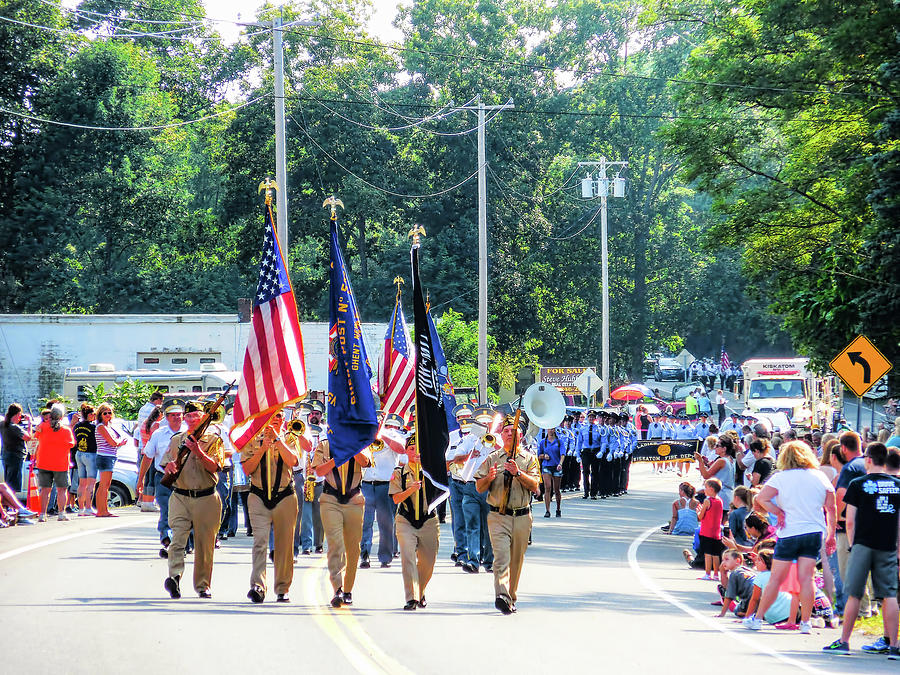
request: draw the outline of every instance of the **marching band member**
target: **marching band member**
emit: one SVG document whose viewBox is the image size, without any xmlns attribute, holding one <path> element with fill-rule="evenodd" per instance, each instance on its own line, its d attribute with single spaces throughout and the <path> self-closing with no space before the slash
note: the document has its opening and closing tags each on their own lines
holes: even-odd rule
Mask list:
<svg viewBox="0 0 900 675">
<path fill-rule="evenodd" d="M 369 449 L 372 455 L 372 464 L 364 470 L 361 486 L 365 501 L 360 560 L 360 568 L 365 569 L 370 567 L 369 559 L 372 545 L 374 525 L 377 521 L 379 535 L 378 560 L 382 568 L 388 568 L 398 550 L 394 527 L 395 508 L 390 498 L 389 487 L 394 470 L 398 463 L 398 454 L 382 441 L 377 440 Z M 394 413 L 388 413 L 383 420 L 383 426 L 397 430 L 404 428 L 404 418 Z"/>
<path fill-rule="evenodd" d="M 370 455 L 364 450 L 356 454 L 352 459 L 337 468 L 331 454 L 329 440 L 323 440 L 316 446 L 311 466 L 316 474 L 325 478 L 323 493 L 320 500 L 320 507 L 327 545 L 327 561 L 334 593 L 331 604 L 335 608 L 352 604 L 352 593 L 359 557 L 365 501 L 360 489 L 363 468 L 371 464 Z"/>
<path fill-rule="evenodd" d="M 216 538 L 221 516 L 221 501 L 216 491 L 217 477 L 223 461 L 221 437 L 214 433 L 205 433 L 197 441 L 188 436 L 195 430 L 203 418 L 202 405 L 190 400 L 184 406 L 184 420 L 188 430 L 173 435 L 161 463 L 164 467 L 164 475 L 177 473 L 176 461 L 181 443 L 191 450 L 174 485 L 168 506 L 168 525 L 172 532 L 171 543 L 168 550 L 168 576 L 163 585 L 173 599 L 181 598 L 180 581 L 184 568 L 185 549 L 193 527 L 195 551 L 194 555 L 193 585 L 200 598 L 211 598 L 210 587 Z M 172 414 L 171 406 L 166 412 Z"/>
<path fill-rule="evenodd" d="M 455 562 L 456 566 L 460 567 L 468 560 L 464 510 L 463 505 L 465 482 L 460 476 L 460 472 L 464 465 L 464 458 L 457 459 L 457 452 L 464 442 L 468 445 L 474 438 L 469 432 L 471 428 L 471 418 L 473 410 L 470 405 L 463 403 L 454 407 L 453 411 L 460 426 L 458 434 L 451 433 L 450 440 L 446 453 L 447 466 L 450 477 L 450 504 L 454 549 L 451 555 L 451 560 Z"/>
<path fill-rule="evenodd" d="M 266 561 L 270 528 L 274 532 L 275 591 L 278 602 L 290 602 L 288 595 L 293 576 L 293 538 L 298 510 L 298 502 L 291 469 L 299 463 L 298 449 L 289 446 L 281 434 L 284 418 L 284 411 L 278 411 L 258 435 L 246 445 L 241 454 L 241 462 L 243 470 L 250 480 L 250 493 L 248 497 L 248 509 L 254 535 L 252 559 L 251 586 L 247 596 L 253 603 L 262 603 L 266 594 Z"/>
<path fill-rule="evenodd" d="M 481 565 L 489 572 L 493 569 L 494 555 L 489 536 L 487 524 L 489 506 L 485 495 L 476 489 L 475 474 L 495 448 L 492 444 L 483 442 L 487 434 L 480 437 L 471 433 L 457 448 L 456 461 L 463 459 L 465 463 L 459 472 L 460 479 L 464 481 L 463 490 L 462 506 L 465 519 L 466 557 L 461 567 L 467 573 L 478 573 Z M 489 407 L 475 409 L 474 415 L 478 424 L 488 427 L 494 415 Z"/>
<path fill-rule="evenodd" d="M 325 479 L 317 475 L 311 465 L 314 451 L 318 444 L 323 431 L 322 427 L 324 411 L 324 405 L 319 400 L 314 400 L 309 403 L 312 409 L 307 415 L 308 433 L 311 438 L 311 450 L 301 454 L 301 463 L 303 468 L 304 488 L 299 494 L 303 495 L 302 500 L 300 518 L 299 544 L 302 548 L 302 555 L 309 555 L 314 550 L 317 555 L 324 552 L 324 529 L 321 516 L 320 501 L 324 486 Z M 297 534 L 295 536 L 295 552 L 298 546 Z"/>
<path fill-rule="evenodd" d="M 440 525 L 434 511 L 429 512 L 424 484 L 410 468 L 410 463 L 419 464 L 420 460 L 417 451 L 415 433 L 407 439 L 406 446 L 408 462 L 395 468 L 390 482 L 389 491 L 394 503 L 399 506 L 395 523 L 400 553 L 402 574 L 406 601 L 403 609 L 407 611 L 426 606 L 425 589 L 432 575 L 439 546 Z M 416 511 L 415 501 L 418 501 L 418 520 L 414 515 Z"/>
<path fill-rule="evenodd" d="M 510 457 L 514 437 L 521 441 L 525 429 L 514 427 L 514 417 L 507 417 L 501 434 L 503 447 L 493 451 L 475 473 L 476 488 L 479 492 L 486 493 L 490 511 L 488 515 L 488 528 L 494 554 L 494 575 L 495 607 L 506 615 L 516 612 L 517 589 L 533 521 L 530 505 L 532 493 L 537 490 L 539 478 L 539 465 L 535 455 L 522 448 L 517 451 L 515 458 Z M 507 471 L 511 476 L 505 514 L 500 513 L 505 493 L 505 476 Z"/>
</svg>

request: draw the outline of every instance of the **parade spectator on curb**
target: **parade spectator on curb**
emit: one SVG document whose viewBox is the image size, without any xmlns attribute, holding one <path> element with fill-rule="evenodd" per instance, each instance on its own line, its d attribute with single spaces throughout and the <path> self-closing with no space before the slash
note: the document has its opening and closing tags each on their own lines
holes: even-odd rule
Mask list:
<svg viewBox="0 0 900 675">
<path fill-rule="evenodd" d="M 800 632 L 811 633 L 810 619 L 815 598 L 814 571 L 825 531 L 826 551 L 830 553 L 835 547 L 835 503 L 834 488 L 818 468 L 818 459 L 810 446 L 801 441 L 790 441 L 783 446 L 777 465 L 779 472 L 771 477 L 755 500 L 756 505 L 777 516 L 778 539 L 775 546 L 771 571 L 772 586 L 763 591 L 757 614 L 768 618 L 766 613 L 776 600 L 779 589 L 791 570 L 792 563 L 796 561 L 801 611 Z M 761 627 L 761 620 L 753 618 L 746 628 L 758 631 Z M 823 508 L 827 517 L 823 523 Z"/>
<path fill-rule="evenodd" d="M 0 482 L 0 527 L 7 527 L 13 524 L 13 519 L 17 525 L 32 525 L 36 523 L 32 518 L 38 514 L 28 509 L 19 501 L 11 487 L 4 482 Z M 16 511 L 15 517 L 7 512 L 9 511 Z"/>
<path fill-rule="evenodd" d="M 158 510 L 153 505 L 156 484 L 160 477 L 151 458 L 140 452 L 139 471 L 136 488 L 139 504 L 142 512 L 154 511 Z M 157 405 L 152 408 L 144 420 L 139 425 L 140 447 L 146 448 L 151 436 L 159 427 L 162 420 L 162 408 Z"/>
<path fill-rule="evenodd" d="M 26 441 L 31 440 L 31 424 L 29 419 L 29 429 L 27 433 L 21 424 L 23 413 L 21 405 L 17 403 L 10 403 L 4 420 L 0 427 L 0 446 L 2 450 L 0 457 L 3 465 L 5 481 L 15 491 L 22 489 L 22 468 L 26 455 Z"/>
<path fill-rule="evenodd" d="M 82 420 L 74 426 L 73 431 L 76 449 L 75 458 L 78 480 L 77 505 L 81 516 L 91 515 L 91 501 L 97 473 L 96 463 L 97 449 L 95 421 L 96 417 L 94 407 L 87 403 L 81 405 L 81 414 Z"/>
<path fill-rule="evenodd" d="M 709 478 L 704 483 L 704 490 L 706 497 L 698 510 L 698 518 L 700 522 L 700 548 L 699 553 L 704 556 L 705 576 L 701 579 L 708 580 L 717 580 L 716 573 L 719 568 L 721 552 L 723 551 L 721 529 L 723 517 L 723 504 L 719 495 L 722 488 L 721 482 L 715 478 Z"/>
<path fill-rule="evenodd" d="M 743 625 L 751 630 L 760 630 L 762 622 L 756 615 L 762 615 L 765 621 L 770 624 L 776 624 L 788 620 L 790 616 L 791 596 L 787 593 L 779 590 L 781 585 L 772 578 L 773 553 L 771 549 L 766 548 L 760 550 L 756 555 L 756 574 L 753 581 L 754 587 L 747 609 Z M 764 610 L 762 600 L 768 598 Z"/>
<path fill-rule="evenodd" d="M 895 418 L 893 431 L 890 437 L 885 441 L 885 445 L 889 447 L 896 447 L 900 448 L 900 416 Z"/>
<path fill-rule="evenodd" d="M 720 497 L 724 503 L 730 503 L 732 498 L 734 483 L 734 476 L 735 448 L 731 436 L 724 434 L 719 436 L 714 448 L 716 453 L 716 459 L 711 463 L 698 453 L 695 453 L 699 471 L 704 479 L 715 478 L 720 482 Z"/>
<path fill-rule="evenodd" d="M 111 424 L 114 413 L 112 406 L 107 403 L 103 403 L 97 408 L 98 422 L 96 427 L 97 455 L 96 459 L 99 482 L 95 500 L 97 517 L 113 517 L 117 515 L 109 511 L 108 504 L 108 492 L 116 459 L 118 448 L 126 444 L 128 440 L 116 431 Z"/>
<path fill-rule="evenodd" d="M 750 600 L 753 594 L 755 571 L 746 565 L 742 554 L 734 549 L 729 549 L 724 553 L 721 567 L 723 574 L 727 574 L 727 582 L 719 587 L 721 597 L 722 608 L 718 616 L 724 618 L 732 603 L 736 603 L 734 613 L 739 617 L 743 617 L 746 613 Z"/>
<path fill-rule="evenodd" d="M 669 535 L 693 535 L 699 525 L 698 512 L 699 503 L 695 498 L 695 488 L 688 482 L 682 482 L 679 486 L 678 492 L 679 496 L 672 504 L 672 515 L 669 525 L 663 528 Z"/>
<path fill-rule="evenodd" d="M 843 499 L 850 482 L 866 475 L 866 465 L 862 454 L 862 443 L 859 435 L 851 431 L 845 431 L 839 435 L 839 446 L 832 451 L 833 456 L 838 453 L 839 461 L 843 460 L 843 465 L 839 471 L 837 480 L 835 484 L 837 516 L 837 554 L 839 574 L 842 580 L 846 579 L 847 567 L 850 546 L 846 532 L 845 521 L 845 504 Z M 871 594 L 867 591 L 861 598 L 860 612 L 863 617 L 868 617 L 872 612 Z M 836 603 L 839 610 L 846 606 L 847 596 L 845 587 L 843 594 Z"/>
<path fill-rule="evenodd" d="M 774 527 L 770 525 L 766 519 L 755 512 L 751 512 L 746 518 L 744 524 L 744 528 L 747 538 L 751 543 L 747 546 L 737 544 L 733 537 L 723 537 L 723 545 L 745 553 L 755 552 L 763 542 L 774 541 L 776 537 L 776 531 Z"/>
<path fill-rule="evenodd" d="M 51 410 L 48 426 L 41 431 L 35 458 L 35 466 L 37 470 L 40 493 L 41 511 L 38 522 L 45 522 L 52 488 L 55 484 L 57 497 L 58 520 L 63 521 L 70 520 L 65 512 L 68 499 L 68 493 L 70 460 L 69 451 L 76 443 L 70 428 L 62 424 L 62 419 L 65 414 L 65 408 L 57 403 Z"/>
<path fill-rule="evenodd" d="M 773 470 L 774 466 L 774 459 L 770 451 L 770 443 L 765 439 L 756 439 L 750 442 L 750 451 L 753 455 L 754 459 L 753 468 L 751 476 L 751 486 L 756 486 L 761 485 L 766 482 Z"/>
<path fill-rule="evenodd" d="M 849 641 L 860 607 L 860 601 L 866 590 L 867 577 L 871 576 L 875 597 L 882 598 L 883 636 L 873 644 L 865 646 L 863 650 L 870 653 L 888 653 L 888 659 L 900 660 L 898 645 L 898 513 L 900 509 L 900 480 L 886 473 L 887 447 L 874 441 L 867 448 L 865 457 L 866 475 L 855 479 L 848 485 L 844 498 L 846 505 L 846 535 L 851 548 L 844 578 L 847 597 L 841 637 L 826 647 L 825 651 L 849 654 Z"/>
<path fill-rule="evenodd" d="M 822 471 L 834 486 L 837 478 L 837 471 L 832 465 L 832 455 L 834 448 L 840 444 L 836 438 L 833 438 L 823 442 L 819 470 Z"/>
<path fill-rule="evenodd" d="M 745 521 L 750 511 L 750 503 L 752 500 L 750 490 L 744 486 L 739 486 L 734 489 L 732 501 L 732 507 L 728 514 L 728 523 L 731 537 L 736 544 L 741 546 L 748 547 L 752 546 L 752 542 L 747 535 L 745 525 Z"/>
</svg>

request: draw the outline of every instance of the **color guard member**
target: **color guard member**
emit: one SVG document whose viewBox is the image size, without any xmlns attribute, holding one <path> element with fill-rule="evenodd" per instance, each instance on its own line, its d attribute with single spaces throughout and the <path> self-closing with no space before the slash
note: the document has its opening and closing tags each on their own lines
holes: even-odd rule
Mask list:
<svg viewBox="0 0 900 675">
<path fill-rule="evenodd" d="M 330 451 L 330 442 L 324 439 L 316 447 L 311 465 L 316 474 L 325 478 L 324 488 L 320 501 L 320 509 L 327 545 L 327 558 L 330 578 L 334 593 L 331 603 L 332 607 L 338 608 L 343 604 L 352 605 L 352 593 L 359 557 L 365 501 L 360 488 L 362 470 L 371 463 L 368 453 L 363 450 L 337 468 Z"/>
<path fill-rule="evenodd" d="M 501 434 L 503 447 L 492 452 L 475 473 L 476 487 L 479 492 L 487 492 L 488 514 L 488 529 L 494 554 L 493 570 L 494 574 L 495 607 L 507 615 L 516 611 L 517 589 L 533 521 L 530 505 L 532 494 L 538 489 L 539 473 L 539 464 L 535 455 L 520 446 L 514 459 L 509 456 L 515 436 L 520 443 L 524 434 L 523 427 L 515 428 L 513 417 L 507 417 Z M 506 506 L 506 513 L 501 515 L 500 510 L 505 491 L 506 473 L 512 475 Z"/>
<path fill-rule="evenodd" d="M 423 481 L 411 470 L 410 465 L 420 466 L 420 458 L 417 452 L 415 434 L 411 434 L 406 443 L 408 462 L 395 468 L 389 488 L 393 501 L 398 507 L 395 523 L 399 546 L 406 603 L 403 609 L 408 611 L 426 606 L 425 589 L 432 576 L 439 545 L 439 524 L 435 511 L 427 512 L 428 502 Z M 416 502 L 418 502 L 418 518 L 416 518 Z"/>
<path fill-rule="evenodd" d="M 251 586 L 247 596 L 253 603 L 262 603 L 266 594 L 266 561 L 270 529 L 274 531 L 275 592 L 277 596 L 277 602 L 289 602 L 288 593 L 293 579 L 293 541 L 298 511 L 298 501 L 291 469 L 299 463 L 298 449 L 289 446 L 281 435 L 285 414 L 279 410 L 259 434 L 245 446 L 241 454 L 242 467 L 250 482 L 250 493 L 248 497 L 248 509 L 254 535 L 252 559 Z"/>
<path fill-rule="evenodd" d="M 173 599 L 181 598 L 180 580 L 183 573 L 185 550 L 193 527 L 194 549 L 193 585 L 200 598 L 210 598 L 211 577 L 216 538 L 221 516 L 221 502 L 216 490 L 217 477 L 223 461 L 221 437 L 213 433 L 206 433 L 197 441 L 188 436 L 198 425 L 203 417 L 201 403 L 190 401 L 184 405 L 184 420 L 188 430 L 172 436 L 168 449 L 162 459 L 165 475 L 177 472 L 176 459 L 182 441 L 190 450 L 182 471 L 174 485 L 168 508 L 168 523 L 172 533 L 172 540 L 168 552 L 168 576 L 163 585 Z M 167 414 L 174 410 L 169 408 Z"/>
</svg>

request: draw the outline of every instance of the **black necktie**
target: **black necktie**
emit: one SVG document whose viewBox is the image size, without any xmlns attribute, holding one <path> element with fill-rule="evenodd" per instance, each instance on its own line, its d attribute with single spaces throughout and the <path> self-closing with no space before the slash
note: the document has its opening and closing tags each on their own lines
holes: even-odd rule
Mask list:
<svg viewBox="0 0 900 675">
<path fill-rule="evenodd" d="M 593 435 L 592 437 L 593 431 L 593 426 L 592 423 L 589 429 L 589 444 L 588 448 L 593 447 Z"/>
</svg>

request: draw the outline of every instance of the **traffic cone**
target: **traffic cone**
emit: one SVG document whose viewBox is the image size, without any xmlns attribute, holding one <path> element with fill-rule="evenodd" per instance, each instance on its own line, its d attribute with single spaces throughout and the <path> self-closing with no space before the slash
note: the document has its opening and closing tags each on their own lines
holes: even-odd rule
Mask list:
<svg viewBox="0 0 900 675">
<path fill-rule="evenodd" d="M 41 512 L 40 492 L 36 480 L 36 479 L 33 467 L 29 469 L 28 480 L 28 484 L 26 506 L 28 509 L 37 513 Z"/>
</svg>

